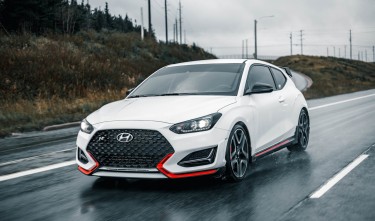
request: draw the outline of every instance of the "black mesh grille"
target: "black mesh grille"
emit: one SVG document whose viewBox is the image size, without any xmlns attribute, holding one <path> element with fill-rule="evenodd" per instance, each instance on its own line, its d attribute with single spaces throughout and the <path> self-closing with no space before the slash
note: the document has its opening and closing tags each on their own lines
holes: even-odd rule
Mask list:
<svg viewBox="0 0 375 221">
<path fill-rule="evenodd" d="M 87 150 L 94 156 L 101 166 L 105 166 L 123 168 L 155 168 L 158 163 L 169 153 L 174 153 L 174 149 L 161 133 L 151 130 L 127 129 L 115 129 L 113 130 L 108 130 L 98 131 L 89 142 Z M 122 133 L 130 133 L 134 138 L 129 142 L 120 142 L 117 140 L 117 136 Z"/>
</svg>

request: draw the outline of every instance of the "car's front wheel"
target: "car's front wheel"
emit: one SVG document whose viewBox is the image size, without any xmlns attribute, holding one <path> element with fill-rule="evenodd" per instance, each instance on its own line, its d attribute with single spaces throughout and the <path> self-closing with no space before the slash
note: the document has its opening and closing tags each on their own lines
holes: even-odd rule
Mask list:
<svg viewBox="0 0 375 221">
<path fill-rule="evenodd" d="M 227 147 L 226 154 L 226 178 L 230 181 L 236 181 L 234 182 L 240 181 L 244 178 L 249 167 L 250 157 L 251 153 L 250 152 L 250 141 L 248 137 L 247 133 L 243 126 L 236 124 L 230 134 Z"/>
<path fill-rule="evenodd" d="M 309 117 L 306 110 L 304 109 L 302 109 L 300 113 L 296 134 L 296 139 L 297 143 L 293 145 L 288 147 L 288 150 L 291 151 L 304 151 L 307 147 L 309 141 L 310 125 Z"/>
</svg>

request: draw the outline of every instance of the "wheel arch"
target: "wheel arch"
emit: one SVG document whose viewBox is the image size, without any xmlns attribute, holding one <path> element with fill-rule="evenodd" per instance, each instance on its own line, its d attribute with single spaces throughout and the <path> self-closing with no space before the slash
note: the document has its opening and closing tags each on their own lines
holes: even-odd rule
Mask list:
<svg viewBox="0 0 375 221">
<path fill-rule="evenodd" d="M 235 127 L 233 126 L 240 125 L 245 129 L 245 130 L 247 137 L 249 140 L 250 148 L 250 152 L 251 156 L 253 155 L 252 140 L 250 134 L 250 132 L 246 125 L 243 121 L 238 121 L 233 125 L 232 129 Z M 250 157 L 250 160 L 252 160 L 252 157 Z"/>
</svg>

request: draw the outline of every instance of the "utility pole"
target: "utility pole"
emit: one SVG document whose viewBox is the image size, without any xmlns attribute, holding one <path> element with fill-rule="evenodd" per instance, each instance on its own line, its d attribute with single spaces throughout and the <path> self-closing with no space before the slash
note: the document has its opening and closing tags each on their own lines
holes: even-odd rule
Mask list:
<svg viewBox="0 0 375 221">
<path fill-rule="evenodd" d="M 349 38 L 350 44 L 350 59 L 352 59 L 352 34 L 350 29 L 350 34 Z"/>
<path fill-rule="evenodd" d="M 243 60 L 245 56 L 244 55 L 244 40 L 242 40 L 242 58 Z"/>
<path fill-rule="evenodd" d="M 177 19 L 176 17 L 175 24 L 175 28 L 176 32 L 175 30 L 176 36 L 176 43 L 178 43 L 178 24 Z"/>
<path fill-rule="evenodd" d="M 257 22 L 258 22 L 255 18 L 254 23 L 254 27 L 255 43 L 254 58 L 256 59 L 258 58 L 257 47 Z M 264 16 L 259 18 L 258 20 L 265 18 L 270 18 L 275 16 L 273 15 L 269 15 L 271 16 Z"/>
<path fill-rule="evenodd" d="M 254 27 L 255 41 L 255 46 L 254 59 L 257 59 L 257 20 L 254 20 Z"/>
<path fill-rule="evenodd" d="M 367 63 L 367 49 L 365 49 L 365 60 Z"/>
<path fill-rule="evenodd" d="M 301 55 L 303 55 L 303 30 L 300 30 L 300 35 L 301 49 Z"/>
<path fill-rule="evenodd" d="M 246 39 L 246 59 L 248 59 L 248 39 Z"/>
<path fill-rule="evenodd" d="M 176 43 L 176 24 L 173 24 L 173 42 Z"/>
<path fill-rule="evenodd" d="M 167 11 L 167 0 L 165 0 L 165 21 L 166 35 L 166 44 L 168 44 L 168 26 Z"/>
<path fill-rule="evenodd" d="M 150 0 L 148 0 L 148 13 L 149 27 L 149 31 L 148 29 L 150 37 L 152 36 L 152 30 L 151 15 L 151 4 Z"/>
<path fill-rule="evenodd" d="M 290 34 L 290 55 L 292 55 L 293 54 L 292 49 L 292 31 Z"/>
<path fill-rule="evenodd" d="M 144 40 L 144 26 L 143 11 L 143 7 L 141 7 L 141 39 Z"/>
<path fill-rule="evenodd" d="M 333 46 L 334 52 L 334 57 L 336 57 L 335 48 L 335 46 Z"/>
<path fill-rule="evenodd" d="M 179 16 L 180 30 L 180 44 L 182 44 L 182 19 L 181 15 L 182 15 L 181 5 L 181 1 L 179 1 L 179 14 L 180 18 Z"/>
<path fill-rule="evenodd" d="M 345 57 L 344 57 L 346 60 L 346 50 L 347 46 L 346 45 L 344 46 L 345 50 Z"/>
</svg>

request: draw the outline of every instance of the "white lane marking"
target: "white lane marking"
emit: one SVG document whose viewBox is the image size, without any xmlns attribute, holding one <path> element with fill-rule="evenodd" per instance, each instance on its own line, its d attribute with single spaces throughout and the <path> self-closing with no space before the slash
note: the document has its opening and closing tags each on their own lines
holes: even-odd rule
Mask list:
<svg viewBox="0 0 375 221">
<path fill-rule="evenodd" d="M 370 97 L 375 96 L 375 94 L 371 94 L 369 95 L 363 96 L 350 99 L 337 102 L 327 104 L 323 105 L 310 108 L 308 109 L 310 110 L 314 110 L 322 108 L 331 106 L 335 105 L 349 102 Z"/>
<path fill-rule="evenodd" d="M 362 154 L 353 161 L 338 173 L 335 175 L 316 191 L 312 194 L 311 193 L 310 198 L 319 198 L 322 196 L 336 184 L 343 178 L 348 174 L 362 162 L 370 155 L 364 154 Z"/>
<path fill-rule="evenodd" d="M 76 149 L 77 148 L 69 148 L 71 149 L 66 149 L 58 151 L 51 152 L 43 154 L 30 157 L 19 159 L 15 160 L 2 163 L 0 163 L 0 167 L 3 166 L 4 166 L 17 163 L 24 161 L 30 160 L 44 156 L 57 153 L 66 152 Z"/>
<path fill-rule="evenodd" d="M 4 181 L 21 177 L 29 175 L 47 171 L 51 170 L 68 166 L 76 164 L 76 162 L 74 159 L 73 161 L 69 161 L 51 165 L 39 168 L 29 170 L 15 173 L 6 175 L 0 176 L 0 182 Z"/>
</svg>

